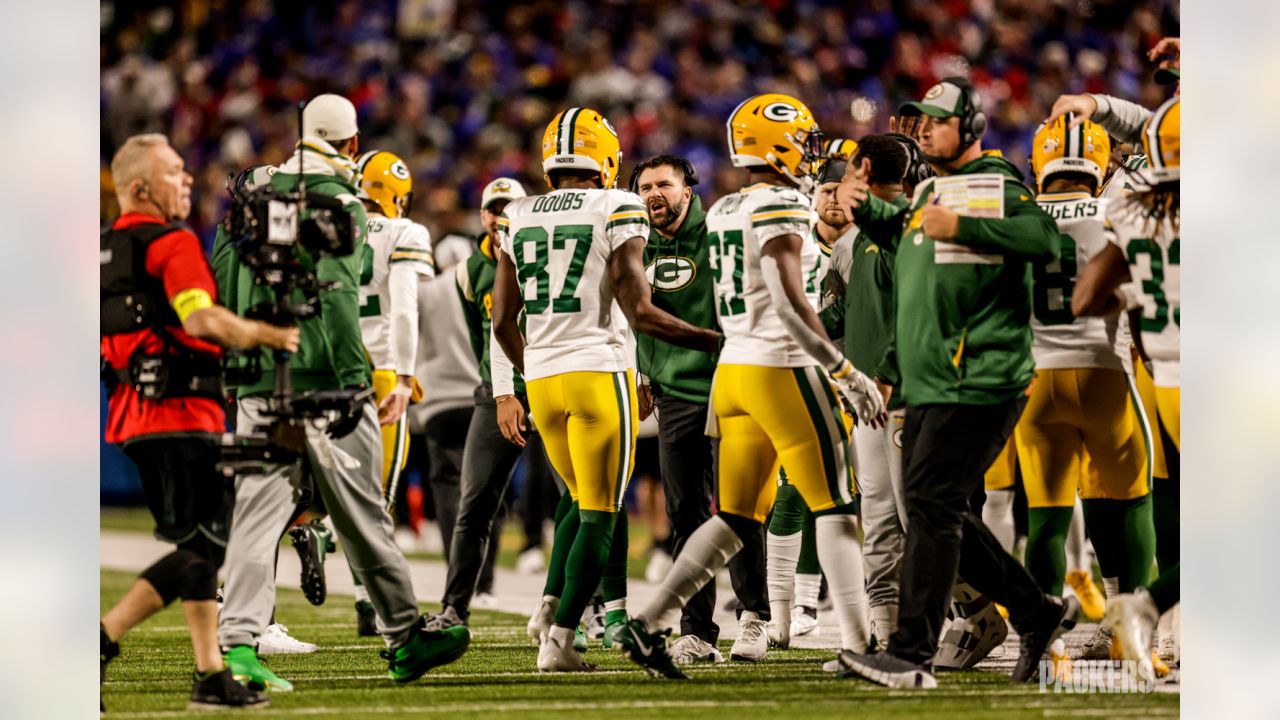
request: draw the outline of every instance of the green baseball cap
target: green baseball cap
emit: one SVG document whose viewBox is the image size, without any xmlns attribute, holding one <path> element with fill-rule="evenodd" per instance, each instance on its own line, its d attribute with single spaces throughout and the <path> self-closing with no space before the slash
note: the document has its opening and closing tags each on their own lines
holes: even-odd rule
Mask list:
<svg viewBox="0 0 1280 720">
<path fill-rule="evenodd" d="M 926 115 L 936 118 L 945 118 L 961 116 L 965 115 L 965 94 L 967 90 L 951 78 L 947 78 L 930 88 L 921 101 L 903 103 L 899 109 L 899 113 L 904 116 L 915 116 Z"/>
<path fill-rule="evenodd" d="M 1164 85 L 1172 85 L 1180 82 L 1180 68 L 1176 67 L 1167 67 L 1156 70 L 1154 76 L 1154 80 L 1157 84 Z"/>
</svg>

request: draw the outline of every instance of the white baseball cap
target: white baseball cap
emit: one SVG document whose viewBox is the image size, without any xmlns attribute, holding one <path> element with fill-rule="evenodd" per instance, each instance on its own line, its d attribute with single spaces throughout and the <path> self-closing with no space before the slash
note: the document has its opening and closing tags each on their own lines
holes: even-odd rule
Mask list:
<svg viewBox="0 0 1280 720">
<path fill-rule="evenodd" d="M 354 106 L 347 98 L 334 94 L 323 94 L 314 98 L 304 106 L 302 119 L 304 135 L 316 137 L 325 140 L 344 140 L 358 135 L 357 114 Z"/>
<path fill-rule="evenodd" d="M 512 200 L 525 197 L 526 193 L 520 182 L 510 178 L 502 177 L 492 181 L 483 189 L 481 207 L 486 209 L 493 201 L 501 199 Z"/>
</svg>

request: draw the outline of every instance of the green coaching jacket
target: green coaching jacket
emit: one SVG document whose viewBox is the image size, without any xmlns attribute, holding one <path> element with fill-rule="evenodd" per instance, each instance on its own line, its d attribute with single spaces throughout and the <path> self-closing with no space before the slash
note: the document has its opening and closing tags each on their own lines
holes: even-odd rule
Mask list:
<svg viewBox="0 0 1280 720">
<path fill-rule="evenodd" d="M 655 228 L 651 230 L 644 252 L 646 272 L 653 291 L 652 298 L 656 306 L 693 325 L 710 329 L 718 329 L 713 278 L 709 262 L 705 211 L 696 192 L 692 197 L 684 221 L 671 239 L 663 238 Z M 711 383 L 717 362 L 715 354 L 679 347 L 637 332 L 637 368 L 666 394 L 687 402 L 705 404 L 709 402 Z"/>
<path fill-rule="evenodd" d="M 855 222 L 878 244 L 896 249 L 894 273 L 896 308 L 895 335 L 874 373 L 895 385 L 908 405 L 953 404 L 993 404 L 1010 401 L 1026 391 L 1035 370 L 1031 352 L 1032 266 L 1056 258 L 1059 233 L 1053 220 L 1039 208 L 1017 169 L 1003 158 L 983 156 L 954 171 L 954 175 L 993 173 L 1003 176 L 1004 210 L 1003 218 L 960 217 L 953 248 L 941 248 L 921 230 L 921 215 L 936 180 L 920 185 L 910 206 L 902 209 L 872 196 L 855 211 Z"/>
<path fill-rule="evenodd" d="M 299 351 L 292 356 L 290 370 L 293 387 L 300 391 L 333 389 L 370 385 L 371 369 L 363 344 L 358 319 L 362 247 L 365 242 L 366 213 L 356 194 L 353 178 L 346 168 L 323 159 L 319 150 L 307 149 L 305 180 L 308 194 L 326 195 L 344 200 L 344 206 L 352 215 L 357 234 L 354 253 L 348 256 L 316 259 L 298 247 L 294 250 L 303 265 L 314 271 L 321 282 L 337 281 L 336 289 L 319 292 L 319 308 L 315 316 L 301 323 Z M 242 317 L 250 307 L 272 298 L 269 288 L 254 284 L 253 275 L 240 261 L 220 226 L 215 244 L 213 264 L 220 296 L 227 307 Z M 237 396 L 241 398 L 270 392 L 275 388 L 274 358 L 270 352 L 262 352 L 262 377 L 255 383 L 238 387 Z M 300 180 L 298 155 L 296 154 L 272 176 L 271 186 L 278 191 L 295 192 Z M 295 300 L 303 301 L 299 292 Z"/>
</svg>

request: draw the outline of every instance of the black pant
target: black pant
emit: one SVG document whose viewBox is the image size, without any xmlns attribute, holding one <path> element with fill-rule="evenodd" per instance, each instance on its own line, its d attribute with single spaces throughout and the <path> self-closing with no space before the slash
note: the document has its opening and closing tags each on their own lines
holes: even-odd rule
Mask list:
<svg viewBox="0 0 1280 720">
<path fill-rule="evenodd" d="M 474 408 L 468 407 L 443 411 L 427 421 L 424 430 L 425 441 L 428 458 L 428 477 L 424 479 L 431 491 L 446 557 L 448 557 L 459 505 L 460 483 L 468 427 Z"/>
<path fill-rule="evenodd" d="M 705 434 L 708 405 L 689 402 L 661 393 L 656 398 L 658 415 L 660 467 L 667 512 L 671 529 L 672 556 L 677 556 L 692 533 L 711 517 L 711 512 L 718 444 Z M 764 559 L 763 531 L 757 542 L 745 541 L 743 548 L 728 564 L 733 587 L 743 609 L 753 611 L 765 618 L 769 616 Z M 713 620 L 716 596 L 714 579 L 692 597 L 681 611 L 681 635 L 694 635 L 710 643 L 716 643 L 720 629 Z"/>
<path fill-rule="evenodd" d="M 215 469 L 220 459 L 220 448 L 216 435 L 193 435 L 189 436 L 140 437 L 125 444 L 122 449 L 136 465 L 147 505 L 155 521 L 157 538 L 181 547 L 191 544 L 201 548 L 210 545 L 217 547 L 219 556 L 227 543 L 232 510 L 235 503 L 234 479 L 225 477 Z M 220 556 L 215 567 L 222 565 Z"/>
<path fill-rule="evenodd" d="M 462 466 L 461 496 L 449 550 L 448 575 L 443 603 L 454 608 L 463 618 L 467 615 L 473 594 L 478 591 L 489 591 L 492 587 L 492 558 L 496 553 L 501 533 L 503 497 L 509 483 L 511 473 L 523 449 L 507 440 L 501 433 L 497 424 L 496 405 L 488 388 L 481 386 L 477 391 L 475 407 L 467 431 Z M 526 433 L 527 446 L 522 452 L 528 452 L 531 466 L 550 467 L 538 433 Z M 527 408 L 526 398 L 518 396 L 518 400 Z"/>
<path fill-rule="evenodd" d="M 1008 440 L 1025 404 L 1024 398 L 995 405 L 938 405 L 907 407 L 903 437 L 903 481 L 908 523 L 902 569 L 898 629 L 890 641 L 890 653 L 918 664 L 931 663 L 957 574 L 980 592 L 1009 610 L 1011 623 L 1021 631 L 1047 611 L 1046 598 L 1025 568 L 1006 552 L 978 515 L 985 473 Z"/>
</svg>

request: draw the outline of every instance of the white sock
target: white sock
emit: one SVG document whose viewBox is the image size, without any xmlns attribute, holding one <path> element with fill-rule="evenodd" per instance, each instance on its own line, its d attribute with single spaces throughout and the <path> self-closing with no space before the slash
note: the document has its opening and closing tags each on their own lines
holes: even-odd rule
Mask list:
<svg viewBox="0 0 1280 720">
<path fill-rule="evenodd" d="M 771 532 L 767 536 L 766 566 L 767 584 L 772 617 L 777 623 L 790 622 L 792 601 L 795 593 L 795 572 L 801 548 L 803 532 L 789 535 L 777 535 Z"/>
<path fill-rule="evenodd" d="M 795 573 L 795 586 L 794 605 L 817 609 L 821 587 L 821 574 L 807 574 Z"/>
<path fill-rule="evenodd" d="M 1088 556 L 1088 546 L 1086 537 L 1081 501 L 1077 498 L 1065 545 L 1067 568 L 1068 572 L 1085 569 L 1091 573 L 1091 563 Z"/>
<path fill-rule="evenodd" d="M 549 631 L 548 638 L 556 642 L 559 647 L 572 647 L 574 632 L 574 628 L 567 628 L 557 625 L 553 625 Z"/>
<path fill-rule="evenodd" d="M 1103 577 L 1103 584 L 1105 595 L 1105 597 L 1110 598 L 1118 596 L 1120 594 L 1118 577 Z"/>
<path fill-rule="evenodd" d="M 849 515 L 827 515 L 816 518 L 817 545 L 820 563 L 828 580 L 833 607 L 839 618 L 843 648 L 862 653 L 869 642 L 868 602 L 866 593 L 864 572 L 855 519 Z"/>
<path fill-rule="evenodd" d="M 712 581 L 716 574 L 743 546 L 742 540 L 717 514 L 702 525 L 689 537 L 664 580 L 647 607 L 635 616 L 652 632 L 655 628 L 656 623 L 670 611 L 686 605 L 689 599 L 708 582 Z"/>
<path fill-rule="evenodd" d="M 607 601 L 604 605 L 606 613 L 617 610 L 626 611 L 626 599 L 623 598 L 615 600 Z"/>
<path fill-rule="evenodd" d="M 1012 490 L 987 491 L 987 498 L 983 508 L 982 515 L 984 523 L 996 537 L 1006 552 L 1011 552 L 1013 548 L 1015 527 L 1013 515 L 1013 504 L 1014 494 Z"/>
<path fill-rule="evenodd" d="M 881 648 L 885 647 L 890 637 L 897 630 L 898 605 L 883 605 L 881 606 L 874 606 L 870 608 L 870 615 L 873 632 L 876 637 Z"/>
<path fill-rule="evenodd" d="M 357 602 L 370 602 L 370 597 L 368 591 L 363 585 L 357 584 L 354 588 L 354 597 Z"/>
</svg>

